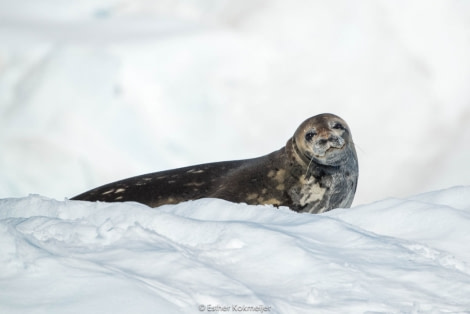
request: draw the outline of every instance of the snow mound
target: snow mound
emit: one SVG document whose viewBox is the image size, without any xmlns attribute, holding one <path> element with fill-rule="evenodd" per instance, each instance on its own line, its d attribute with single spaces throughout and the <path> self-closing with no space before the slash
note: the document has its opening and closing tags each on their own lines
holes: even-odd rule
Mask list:
<svg viewBox="0 0 470 314">
<path fill-rule="evenodd" d="M 23 198 L 0 199 L 0 313 L 189 313 L 210 312 L 308 313 L 417 312 L 458 312 L 470 309 L 470 251 L 470 185 L 433 192 L 404 199 L 389 199 L 349 209 L 337 209 L 321 215 L 299 214 L 283 208 L 237 204 L 215 199 L 206 199 L 165 206 L 155 209 L 136 203 L 93 203 L 67 200 L 59 201 L 35 195 Z"/>
</svg>

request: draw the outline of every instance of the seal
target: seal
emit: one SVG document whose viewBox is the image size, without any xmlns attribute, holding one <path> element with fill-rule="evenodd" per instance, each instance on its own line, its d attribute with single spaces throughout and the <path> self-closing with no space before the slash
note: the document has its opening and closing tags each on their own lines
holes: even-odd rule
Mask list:
<svg viewBox="0 0 470 314">
<path fill-rule="evenodd" d="M 71 198 L 73 200 L 116 202 L 133 201 L 145 204 L 151 207 L 204 198 L 218 198 L 233 202 L 258 205 L 269 204 L 277 207 L 286 206 L 297 212 L 320 213 L 336 208 L 350 208 L 356 191 L 358 176 L 358 161 L 350 129 L 344 120 L 333 114 L 325 113 L 307 119 L 300 125 L 284 147 L 267 155 L 258 158 L 210 163 L 152 173 L 126 179 L 105 185 Z"/>
</svg>

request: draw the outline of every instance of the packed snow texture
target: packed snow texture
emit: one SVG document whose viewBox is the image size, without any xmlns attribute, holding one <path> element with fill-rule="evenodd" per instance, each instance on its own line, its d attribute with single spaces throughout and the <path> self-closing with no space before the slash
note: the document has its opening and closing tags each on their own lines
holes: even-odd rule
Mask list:
<svg viewBox="0 0 470 314">
<path fill-rule="evenodd" d="M 203 313 L 217 309 L 232 313 L 244 306 L 246 313 L 309 313 L 456 313 L 470 311 L 470 185 L 429 193 L 405 199 L 393 198 L 349 209 L 337 209 L 321 215 L 301 214 L 282 208 L 237 204 L 215 199 L 205 199 L 154 208 L 135 203 L 93 203 L 77 201 L 59 201 L 37 196 L 0 199 L 0 313 L 142 313 Z"/>
<path fill-rule="evenodd" d="M 454 0 L 373 1 L 261 0 L 244 1 L 232 0 L 96 0 L 70 1 L 48 0 L 0 0 L 0 197 L 20 197 L 35 193 L 59 199 L 72 196 L 104 183 L 140 174 L 199 163 L 256 157 L 280 149 L 303 120 L 318 113 L 331 112 L 342 116 L 350 125 L 359 155 L 360 175 L 355 205 L 394 196 L 401 197 L 450 186 L 470 184 L 470 88 L 470 2 Z"/>
</svg>

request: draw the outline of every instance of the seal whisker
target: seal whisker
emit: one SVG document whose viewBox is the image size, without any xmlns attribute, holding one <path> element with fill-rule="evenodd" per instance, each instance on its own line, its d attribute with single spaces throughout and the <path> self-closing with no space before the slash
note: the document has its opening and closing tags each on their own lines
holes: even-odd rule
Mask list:
<svg viewBox="0 0 470 314">
<path fill-rule="evenodd" d="M 310 158 L 310 162 L 308 164 L 305 174 L 305 178 L 307 178 L 308 173 L 311 163 L 312 165 L 313 158 Z"/>
<path fill-rule="evenodd" d="M 350 142 L 354 147 L 359 149 L 361 152 L 366 153 L 364 150 L 351 139 Z"/>
</svg>

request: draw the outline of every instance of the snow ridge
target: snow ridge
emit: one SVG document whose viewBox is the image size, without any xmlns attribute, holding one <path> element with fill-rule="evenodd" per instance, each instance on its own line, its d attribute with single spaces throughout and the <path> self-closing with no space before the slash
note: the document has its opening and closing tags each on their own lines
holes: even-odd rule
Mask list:
<svg viewBox="0 0 470 314">
<path fill-rule="evenodd" d="M 35 195 L 14 199 L 0 199 L 0 268 L 0 312 L 5 313 L 155 313 L 155 309 L 168 313 L 197 313 L 203 305 L 205 311 L 238 305 L 273 313 L 336 313 L 340 312 L 359 313 L 370 311 L 399 313 L 433 312 L 461 312 L 470 309 L 470 254 L 467 249 L 470 237 L 470 186 L 462 186 L 402 199 L 389 199 L 349 209 L 337 209 L 321 215 L 299 214 L 284 208 L 277 209 L 270 206 L 251 206 L 214 199 L 203 199 L 153 209 L 137 203 L 94 203 L 64 200 L 59 201 Z"/>
</svg>

